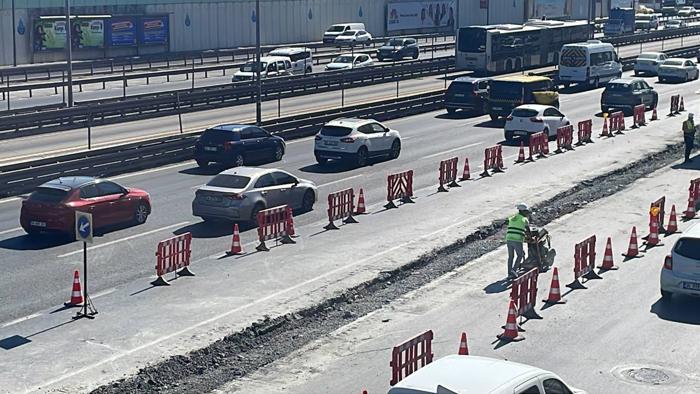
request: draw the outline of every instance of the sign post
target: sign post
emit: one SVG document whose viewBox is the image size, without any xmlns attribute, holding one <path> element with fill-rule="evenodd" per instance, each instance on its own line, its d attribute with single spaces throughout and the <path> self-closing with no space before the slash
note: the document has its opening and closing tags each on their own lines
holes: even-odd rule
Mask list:
<svg viewBox="0 0 700 394">
<path fill-rule="evenodd" d="M 89 297 L 88 292 L 87 256 L 87 243 L 93 244 L 93 225 L 92 214 L 78 211 L 75 211 L 75 239 L 83 242 L 83 309 L 77 313 L 74 319 L 87 318 L 94 319 L 94 315 L 98 313 Z"/>
</svg>

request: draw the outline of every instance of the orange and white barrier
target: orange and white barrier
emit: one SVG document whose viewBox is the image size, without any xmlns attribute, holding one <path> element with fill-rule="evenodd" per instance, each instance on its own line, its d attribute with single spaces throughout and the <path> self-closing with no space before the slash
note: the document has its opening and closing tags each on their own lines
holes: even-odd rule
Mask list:
<svg viewBox="0 0 700 394">
<path fill-rule="evenodd" d="M 491 170 L 495 173 L 499 173 L 504 171 L 503 159 L 502 154 L 502 145 L 497 145 L 492 147 L 485 149 L 484 156 L 484 172 L 480 174 L 482 177 L 486 177 L 490 176 L 489 170 Z"/>
<path fill-rule="evenodd" d="M 156 253 L 156 264 L 155 268 L 158 278 L 154 281 L 150 283 L 156 286 L 170 285 L 163 277 L 168 273 L 174 272 L 176 277 L 181 276 L 195 276 L 189 269 L 191 253 L 192 234 L 188 232 L 159 242 Z"/>
<path fill-rule="evenodd" d="M 296 243 L 291 237 L 295 234 L 292 216 L 293 216 L 291 208 L 286 205 L 282 205 L 277 207 L 261 210 L 257 215 L 259 245 L 255 249 L 259 251 L 270 251 L 265 242 L 270 240 L 274 240 L 283 244 L 292 244 Z"/>
<path fill-rule="evenodd" d="M 392 353 L 392 358 L 390 364 L 392 371 L 392 377 L 389 385 L 393 386 L 420 368 L 431 363 L 433 360 L 432 344 L 433 336 L 433 332 L 429 330 L 393 348 Z"/>
<path fill-rule="evenodd" d="M 592 143 L 592 119 L 582 121 L 578 122 L 578 140 L 576 144 L 579 146 L 588 143 Z"/>
<path fill-rule="evenodd" d="M 529 142 L 529 161 L 535 161 L 535 156 L 538 158 L 545 158 L 548 153 L 549 155 L 549 139 L 548 135 L 544 132 L 539 132 L 530 135 Z"/>
<path fill-rule="evenodd" d="M 595 265 L 596 253 L 596 236 L 594 235 L 575 245 L 574 264 L 574 281 L 566 285 L 568 287 L 572 289 L 586 289 L 581 280 L 582 278 L 587 280 L 596 279 L 603 279 L 594 272 Z"/>
<path fill-rule="evenodd" d="M 390 209 L 399 207 L 395 204 L 394 200 L 398 199 L 404 203 L 413 203 L 412 196 L 413 198 L 413 170 L 409 170 L 401 173 L 392 174 L 387 177 L 387 203 L 384 208 Z"/>
<path fill-rule="evenodd" d="M 564 150 L 573 150 L 573 135 L 574 129 L 573 125 L 566 125 L 558 128 L 556 138 L 557 145 L 557 149 L 555 153 L 559 154 L 564 152 Z"/>
<path fill-rule="evenodd" d="M 459 184 L 457 183 L 458 161 L 459 161 L 457 157 L 454 157 L 440 162 L 439 173 L 439 185 L 438 192 L 446 192 L 448 191 L 447 187 L 459 187 Z"/>
<path fill-rule="evenodd" d="M 327 210 L 329 222 L 324 228 L 327 230 L 335 230 L 339 229 L 334 222 L 336 220 L 342 220 L 343 223 L 358 223 L 353 217 L 355 196 L 352 187 L 341 191 L 330 193 L 328 196 L 328 208 Z"/>
</svg>

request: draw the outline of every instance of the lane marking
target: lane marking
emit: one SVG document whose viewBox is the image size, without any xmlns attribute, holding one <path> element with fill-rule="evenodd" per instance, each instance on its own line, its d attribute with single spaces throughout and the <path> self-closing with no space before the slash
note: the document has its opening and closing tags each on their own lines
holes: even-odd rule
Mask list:
<svg viewBox="0 0 700 394">
<path fill-rule="evenodd" d="M 16 227 L 11 229 L 0 231 L 0 235 L 8 234 L 14 232 L 20 231 L 24 229 L 21 227 Z"/>
<path fill-rule="evenodd" d="M 199 184 L 201 185 L 194 186 L 189 189 L 193 190 L 198 189 L 204 186 L 206 186 L 206 184 Z"/>
<path fill-rule="evenodd" d="M 472 147 L 476 146 L 483 145 L 483 142 L 477 142 L 479 143 L 474 143 L 456 148 L 440 152 L 426 156 L 425 156 L 420 159 L 425 159 L 432 158 L 453 152 Z"/>
<path fill-rule="evenodd" d="M 317 186 L 319 189 L 324 187 L 340 183 L 353 179 L 354 179 L 365 176 L 365 174 L 359 174 L 354 176 L 353 176 L 342 179 L 335 181 L 322 184 Z"/>
<path fill-rule="evenodd" d="M 0 326 L 0 328 L 4 328 L 23 322 L 42 315 L 41 313 L 35 313 L 30 315 L 22 317 L 19 318 L 6 323 Z"/>
<path fill-rule="evenodd" d="M 22 200 L 22 198 L 18 197 L 11 197 L 13 198 L 9 198 L 1 200 L 0 199 L 0 204 Z"/>
<path fill-rule="evenodd" d="M 118 289 L 114 288 L 110 288 L 105 290 L 104 290 L 95 294 L 91 294 L 90 293 L 89 298 L 95 299 L 112 293 L 116 291 Z"/>
<path fill-rule="evenodd" d="M 163 171 L 175 168 L 187 166 L 192 164 L 193 162 L 192 160 L 188 160 L 188 161 L 167 166 L 137 172 L 121 175 L 113 177 L 108 178 L 112 180 L 117 180 L 142 175 Z"/>
<path fill-rule="evenodd" d="M 137 234 L 105 243 L 94 246 L 88 247 L 88 250 L 94 250 L 102 248 L 126 241 L 137 238 L 152 234 L 170 229 L 176 227 L 183 226 L 190 223 L 189 221 L 182 222 L 160 228 L 145 232 Z M 83 252 L 83 248 L 75 251 L 63 254 L 57 256 L 58 258 L 62 258 L 78 254 Z"/>
</svg>

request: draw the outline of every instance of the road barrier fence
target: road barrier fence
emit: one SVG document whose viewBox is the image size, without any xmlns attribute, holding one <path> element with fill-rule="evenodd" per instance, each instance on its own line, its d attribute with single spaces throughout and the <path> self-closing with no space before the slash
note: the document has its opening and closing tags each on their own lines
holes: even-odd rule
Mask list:
<svg viewBox="0 0 700 394">
<path fill-rule="evenodd" d="M 446 192 L 448 191 L 447 187 L 459 187 L 459 184 L 457 183 L 458 163 L 458 157 L 454 157 L 440 162 L 439 173 L 439 185 L 438 192 Z"/>
<path fill-rule="evenodd" d="M 486 148 L 484 152 L 484 170 L 481 174 L 482 177 L 487 177 L 492 175 L 488 171 L 491 170 L 495 173 L 499 173 L 504 172 L 505 168 L 503 164 L 502 145 L 497 145 L 492 147 Z"/>
<path fill-rule="evenodd" d="M 587 288 L 581 283 L 581 278 L 588 280 L 602 278 L 595 273 L 596 245 L 596 236 L 594 235 L 575 245 L 574 264 L 574 281 L 566 286 L 572 289 L 583 289 Z"/>
<path fill-rule="evenodd" d="M 331 193 L 328 196 L 328 208 L 327 210 L 329 222 L 324 228 L 328 230 L 335 230 L 339 229 L 333 221 L 342 219 L 342 223 L 357 223 L 353 216 L 355 209 L 355 203 L 354 205 L 355 197 L 354 190 L 351 188 L 340 191 Z"/>
<path fill-rule="evenodd" d="M 392 377 L 389 385 L 393 386 L 417 370 L 429 364 L 433 361 L 432 343 L 433 337 L 433 331 L 429 330 L 393 348 L 392 353 L 392 358 L 390 364 L 392 371 Z"/>
<path fill-rule="evenodd" d="M 537 158 L 545 158 L 548 153 L 549 155 L 549 142 L 547 133 L 543 132 L 539 132 L 530 135 L 529 142 L 529 156 L 528 160 L 533 161 Z"/>
<path fill-rule="evenodd" d="M 258 235 L 260 244 L 255 249 L 259 251 L 270 251 L 265 242 L 271 240 L 284 244 L 292 244 L 297 243 L 291 238 L 294 234 L 294 229 L 292 216 L 293 214 L 291 208 L 286 205 L 279 206 L 262 210 L 257 213 Z"/>
<path fill-rule="evenodd" d="M 188 232 L 159 242 L 156 253 L 156 263 L 155 268 L 158 278 L 154 281 L 150 283 L 155 286 L 166 286 L 170 284 L 165 280 L 164 275 L 173 272 L 175 273 L 175 279 L 179 276 L 195 276 L 189 269 L 191 258 L 191 252 L 192 234 Z"/>
<path fill-rule="evenodd" d="M 395 200 L 399 200 L 403 203 L 413 203 L 412 196 L 413 198 L 413 170 L 409 170 L 400 173 L 387 175 L 387 203 L 384 208 L 390 209 L 399 207 L 395 204 Z"/>
<path fill-rule="evenodd" d="M 633 124 L 632 128 L 638 128 L 646 125 L 646 116 L 645 118 L 646 107 L 644 104 L 640 104 L 636 106 L 635 106 L 633 110 Z"/>
<path fill-rule="evenodd" d="M 578 122 L 578 140 L 576 145 L 580 146 L 588 143 L 592 143 L 592 119 L 588 119 L 586 120 Z"/>
<path fill-rule="evenodd" d="M 535 311 L 536 302 L 538 289 L 537 285 L 538 281 L 539 269 L 535 267 L 512 281 L 512 285 L 510 298 L 515 301 L 517 308 L 518 316 L 525 317 L 529 319 L 537 319 L 541 318 Z"/>
<path fill-rule="evenodd" d="M 558 154 L 564 152 L 564 150 L 573 150 L 573 139 L 574 125 L 567 125 L 558 128 L 556 138 L 557 146 L 557 150 L 554 152 Z"/>
</svg>

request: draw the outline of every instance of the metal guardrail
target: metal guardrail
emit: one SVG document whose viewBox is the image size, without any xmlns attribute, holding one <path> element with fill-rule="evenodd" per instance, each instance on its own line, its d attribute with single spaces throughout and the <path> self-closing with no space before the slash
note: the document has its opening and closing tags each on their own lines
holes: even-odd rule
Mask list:
<svg viewBox="0 0 700 394">
<path fill-rule="evenodd" d="M 0 196 L 4 197 L 28 192 L 34 187 L 56 177 L 75 175 L 109 176 L 192 159 L 194 142 L 200 133 L 187 133 L 189 134 L 168 137 L 65 155 L 58 157 L 41 159 L 0 167 Z M 331 120 L 340 117 L 369 117 L 382 121 L 433 111 L 442 108 L 444 92 L 439 91 L 368 103 L 347 107 L 309 113 L 266 122 L 262 125 L 273 134 L 289 139 L 314 135 L 322 125 Z"/>
<path fill-rule="evenodd" d="M 231 84 L 150 94 L 131 96 L 125 100 L 120 98 L 80 103 L 71 108 L 52 109 L 36 113 L 15 114 L 10 116 L 0 116 L 0 139 L 16 138 L 28 135 L 45 133 L 90 126 L 109 124 L 141 119 L 151 118 L 254 102 L 256 91 L 255 83 L 250 82 L 240 82 Z M 263 100 L 274 100 L 302 95 L 395 81 L 450 72 L 454 70 L 454 57 L 445 57 L 432 60 L 421 60 L 359 69 L 263 80 Z"/>
<path fill-rule="evenodd" d="M 630 45 L 678 38 L 692 36 L 700 34 L 700 26 L 693 26 L 680 29 L 664 30 L 653 31 L 621 36 L 605 37 L 600 38 L 601 41 L 610 43 L 616 46 L 621 46 Z"/>
</svg>

